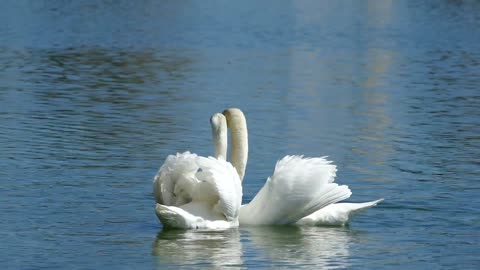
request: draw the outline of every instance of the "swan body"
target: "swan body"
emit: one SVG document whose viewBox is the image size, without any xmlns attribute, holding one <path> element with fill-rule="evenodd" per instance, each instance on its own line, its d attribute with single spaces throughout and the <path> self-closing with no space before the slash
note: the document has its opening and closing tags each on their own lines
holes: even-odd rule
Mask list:
<svg viewBox="0 0 480 270">
<path fill-rule="evenodd" d="M 334 183 L 337 169 L 326 157 L 314 158 L 305 158 L 301 156 L 286 156 L 277 162 L 274 173 L 266 182 L 250 203 L 241 206 L 239 216 L 240 225 L 272 225 L 291 224 L 312 226 L 327 225 L 344 225 L 357 213 L 374 205 L 384 199 L 363 203 L 336 203 L 351 197 L 351 192 L 348 186 Z M 240 109 L 230 108 L 223 112 L 226 118 L 226 124 L 231 130 L 232 142 L 231 161 L 238 173 L 241 181 L 243 181 L 248 157 L 248 134 L 246 120 Z M 214 139 L 226 141 L 214 143 L 216 155 L 225 157 L 227 152 L 226 136 L 214 135 Z M 218 127 L 218 130 L 225 130 L 227 127 Z"/>
<path fill-rule="evenodd" d="M 242 189 L 239 177 L 234 167 L 223 158 L 203 157 L 188 152 L 168 156 L 156 175 L 153 182 L 154 196 L 157 204 L 155 210 L 157 216 L 164 226 L 168 228 L 194 229 L 198 228 L 217 229 L 237 227 L 239 223 L 238 219 L 242 196 Z M 211 118 L 212 132 L 217 124 L 213 122 Z M 223 119 L 218 114 L 214 120 Z"/>
</svg>

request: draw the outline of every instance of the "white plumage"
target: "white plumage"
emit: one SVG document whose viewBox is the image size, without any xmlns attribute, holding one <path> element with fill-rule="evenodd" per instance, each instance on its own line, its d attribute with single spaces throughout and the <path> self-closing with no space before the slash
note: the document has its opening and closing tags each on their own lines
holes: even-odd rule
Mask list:
<svg viewBox="0 0 480 270">
<path fill-rule="evenodd" d="M 375 205 L 384 199 L 363 203 L 336 203 L 351 197 L 351 191 L 347 186 L 334 183 L 337 169 L 326 157 L 314 158 L 305 158 L 301 156 L 286 156 L 277 162 L 274 173 L 266 182 L 250 203 L 241 206 L 239 220 L 241 225 L 269 225 L 290 224 L 315 226 L 322 225 L 342 225 L 348 222 L 354 214 Z M 242 181 L 245 172 L 248 156 L 248 134 L 246 120 L 240 109 L 230 108 L 223 112 L 227 120 L 226 124 L 231 130 L 232 143 L 231 160 Z M 213 131 L 215 150 L 216 155 L 226 156 L 227 148 L 226 136 L 221 136 L 214 133 L 228 128 L 221 123 Z"/>
<path fill-rule="evenodd" d="M 181 228 L 185 229 L 196 228 L 226 228 L 238 226 L 238 218 L 242 195 L 242 190 L 239 177 L 232 165 L 225 160 L 212 157 L 202 157 L 189 152 L 169 156 L 156 175 L 153 182 L 154 194 L 156 202 L 156 215 L 165 227 Z"/>
<path fill-rule="evenodd" d="M 318 210 L 331 204 L 348 198 L 352 194 L 347 186 L 333 183 L 336 171 L 336 167 L 324 158 L 303 158 L 303 156 L 286 156 L 276 163 L 274 174 L 266 180 L 267 181 L 251 202 L 243 206 L 240 210 L 240 224 L 247 224 L 254 225 L 261 224 L 265 225 L 272 224 L 293 224 L 302 218 L 313 213 Z"/>
<path fill-rule="evenodd" d="M 308 226 L 316 226 L 327 225 L 331 226 L 338 225 L 344 225 L 348 223 L 354 216 L 384 200 L 382 199 L 378 199 L 378 200 L 362 203 L 339 203 L 331 204 L 303 218 L 296 222 L 297 225 Z"/>
<path fill-rule="evenodd" d="M 161 167 L 154 179 L 154 192 L 157 216 L 165 227 L 182 228 L 207 228 L 211 229 L 235 227 L 239 225 L 272 225 L 291 224 L 312 226 L 325 225 L 342 225 L 348 222 L 354 215 L 378 203 L 384 199 L 363 203 L 337 203 L 350 197 L 351 192 L 348 186 L 334 183 L 337 169 L 326 157 L 314 158 L 305 158 L 301 156 L 286 156 L 277 162 L 274 172 L 250 203 L 241 206 L 242 194 L 241 182 L 244 175 L 248 157 L 248 135 L 245 117 L 240 110 L 232 108 L 224 111 L 223 115 L 218 113 L 212 116 L 211 121 L 216 157 L 201 157 L 189 152 L 169 156 Z M 232 142 L 231 164 L 225 160 L 227 149 L 227 124 L 231 128 Z"/>
</svg>

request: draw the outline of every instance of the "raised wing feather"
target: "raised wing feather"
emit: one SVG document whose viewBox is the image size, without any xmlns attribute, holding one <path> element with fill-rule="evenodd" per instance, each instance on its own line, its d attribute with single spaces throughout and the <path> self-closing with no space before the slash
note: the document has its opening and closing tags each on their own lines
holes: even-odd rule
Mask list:
<svg viewBox="0 0 480 270">
<path fill-rule="evenodd" d="M 228 221 L 231 221 L 237 218 L 242 198 L 242 191 L 241 182 L 235 168 L 228 162 L 222 159 L 217 159 L 213 157 L 203 158 L 205 157 L 199 157 L 197 161 L 201 171 L 196 174 L 198 180 L 208 184 L 211 189 L 212 193 L 216 193 L 218 197 L 218 200 L 214 206 L 215 210 L 223 214 Z M 198 194 L 197 191 L 196 196 L 201 196 L 204 194 Z"/>
<path fill-rule="evenodd" d="M 154 192 L 154 196 L 157 203 L 172 206 L 179 206 L 183 204 L 191 202 L 191 195 L 198 182 L 195 177 L 195 173 L 198 171 L 199 167 L 196 161 L 198 157 L 197 155 L 189 152 L 179 153 L 175 155 L 169 155 L 155 176 L 153 184 Z"/>
<path fill-rule="evenodd" d="M 157 203 L 161 205 L 179 207 L 191 215 L 199 217 L 205 220 L 216 220 L 220 218 L 227 221 L 236 221 L 241 203 L 242 193 L 241 184 L 238 175 L 232 165 L 224 160 L 218 159 L 211 157 L 207 158 L 198 156 L 188 152 L 169 156 L 154 178 L 154 195 Z M 160 205 L 160 209 L 171 209 L 168 211 L 157 211 L 157 215 L 160 213 L 167 215 L 175 208 L 162 208 Z"/>
<path fill-rule="evenodd" d="M 307 225 L 311 226 L 328 225 L 343 225 L 349 222 L 353 216 L 377 204 L 384 199 L 380 199 L 378 200 L 361 203 L 338 203 L 329 205 L 317 211 L 312 214 L 305 217 L 296 222 L 297 225 Z"/>
<path fill-rule="evenodd" d="M 340 186 L 333 182 L 336 174 L 336 166 L 324 158 L 303 158 L 303 156 L 286 156 L 277 162 L 274 173 L 267 181 L 251 202 L 240 209 L 240 224 L 292 224 L 304 217 L 328 205 L 348 198 L 352 194 L 347 186 Z"/>
</svg>

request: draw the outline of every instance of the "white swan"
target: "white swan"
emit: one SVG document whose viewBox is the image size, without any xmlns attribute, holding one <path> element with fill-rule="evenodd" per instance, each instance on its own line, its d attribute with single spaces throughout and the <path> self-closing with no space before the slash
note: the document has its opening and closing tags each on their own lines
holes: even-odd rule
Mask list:
<svg viewBox="0 0 480 270">
<path fill-rule="evenodd" d="M 325 158 L 304 158 L 300 156 L 287 156 L 277 162 L 273 175 L 267 179 L 266 183 L 249 204 L 241 206 L 239 220 L 242 225 L 252 225 L 293 224 L 302 218 L 309 215 L 326 206 L 345 199 L 351 195 L 350 188 L 333 183 L 336 169 Z M 236 169 L 241 180 L 243 179 L 248 157 L 248 132 L 245 117 L 239 109 L 231 108 L 223 112 L 227 120 L 227 124 L 230 129 L 232 150 L 231 155 L 231 162 Z M 226 149 L 217 149 L 216 153 L 224 154 Z"/>
<path fill-rule="evenodd" d="M 334 181 L 337 169 L 333 164 L 324 157 L 318 158 L 303 158 L 303 156 L 286 156 L 277 163 L 273 174 L 249 204 L 241 205 L 239 218 L 240 224 L 262 224 L 269 225 L 280 224 L 313 225 L 345 225 L 353 215 L 374 205 L 384 199 L 363 203 L 336 203 L 350 197 L 351 193 L 347 186 L 338 186 Z M 248 134 L 246 122 L 244 115 L 239 109 L 231 108 L 222 112 L 226 117 L 228 126 L 231 130 L 231 161 L 238 173 L 241 181 L 243 180 L 248 157 Z M 215 130 L 223 135 L 214 135 L 215 156 L 226 157 L 227 147 L 226 126 L 220 126 Z"/>
<path fill-rule="evenodd" d="M 203 157 L 188 152 L 168 156 L 154 178 L 153 186 L 156 203 L 156 214 L 164 227 L 188 229 L 197 228 L 214 229 L 236 227 L 239 223 L 238 219 L 242 196 L 241 181 L 233 166 L 223 158 Z M 217 130 L 218 126 L 226 125 L 224 116 L 219 113 L 211 117 L 212 131 L 215 141 L 223 141 L 215 136 L 223 135 Z"/>
</svg>

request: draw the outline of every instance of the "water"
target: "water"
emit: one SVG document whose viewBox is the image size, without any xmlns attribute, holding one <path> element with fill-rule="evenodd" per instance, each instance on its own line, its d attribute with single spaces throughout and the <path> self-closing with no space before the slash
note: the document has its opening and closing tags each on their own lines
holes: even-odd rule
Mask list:
<svg viewBox="0 0 480 270">
<path fill-rule="evenodd" d="M 11 1 L 2 4 L 0 20 L 0 262 L 1 269 L 94 269 L 241 268 L 369 269 L 388 268 L 413 269 L 477 269 L 480 265 L 480 181 L 480 5 L 478 1 L 274 1 L 228 3 L 220 1 Z M 349 201 L 366 201 L 384 197 L 385 201 L 356 218 L 348 227 L 307 228 L 285 227 L 242 228 L 225 231 L 164 231 L 154 215 L 151 180 L 167 154 L 188 150 L 204 155 L 212 154 L 208 116 L 231 106 L 243 108 L 250 128 L 250 157 L 244 185 L 244 201 L 249 202 L 271 173 L 276 160 L 287 154 L 328 155 L 339 167 L 337 182 L 349 185 L 354 194 Z"/>
</svg>

